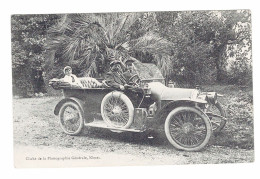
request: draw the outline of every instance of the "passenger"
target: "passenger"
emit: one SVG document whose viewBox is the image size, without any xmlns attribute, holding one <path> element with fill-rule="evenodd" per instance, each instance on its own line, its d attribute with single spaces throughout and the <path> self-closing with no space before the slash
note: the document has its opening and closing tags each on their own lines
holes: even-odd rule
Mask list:
<svg viewBox="0 0 260 179">
<path fill-rule="evenodd" d="M 62 81 L 67 82 L 73 85 L 75 85 L 81 87 L 82 87 L 82 85 L 79 80 L 76 76 L 77 75 L 72 74 L 72 68 L 70 66 L 66 66 L 63 71 L 64 71 L 65 76 L 62 80 Z"/>
<path fill-rule="evenodd" d="M 126 90 L 125 89 L 124 85 L 127 84 L 126 78 L 124 77 L 122 69 L 122 63 L 120 61 L 116 60 L 110 63 L 110 71 L 106 74 L 105 81 L 106 79 L 106 84 L 110 87 L 122 90 Z"/>
</svg>

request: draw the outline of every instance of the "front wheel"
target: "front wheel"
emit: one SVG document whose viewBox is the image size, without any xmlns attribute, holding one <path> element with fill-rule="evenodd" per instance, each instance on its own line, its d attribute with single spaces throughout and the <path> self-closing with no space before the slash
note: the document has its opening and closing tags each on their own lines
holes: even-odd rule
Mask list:
<svg viewBox="0 0 260 179">
<path fill-rule="evenodd" d="M 60 121 L 60 125 L 63 130 L 66 134 L 72 135 L 76 135 L 80 133 L 84 125 L 84 122 L 82 113 L 83 113 L 81 109 L 76 103 L 72 102 L 69 101 L 69 102 L 64 103 L 61 108 L 59 114 Z"/>
<path fill-rule="evenodd" d="M 213 129 L 213 133 L 217 133 L 221 131 L 224 127 L 227 121 L 226 119 L 227 117 L 226 113 L 222 106 L 219 102 L 214 103 L 216 104 L 210 104 L 207 109 L 206 112 L 211 122 Z"/>
<path fill-rule="evenodd" d="M 176 148 L 181 150 L 190 151 L 198 151 L 204 148 L 208 143 L 212 133 L 212 127 L 209 119 L 206 114 L 199 110 L 195 108 L 191 107 L 178 107 L 171 111 L 168 115 L 165 122 L 165 130 L 166 136 L 170 143 Z"/>
</svg>

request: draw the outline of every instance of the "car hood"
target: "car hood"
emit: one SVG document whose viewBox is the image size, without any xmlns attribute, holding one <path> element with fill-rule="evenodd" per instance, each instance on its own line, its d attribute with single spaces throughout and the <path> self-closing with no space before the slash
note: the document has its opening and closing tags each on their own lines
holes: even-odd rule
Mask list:
<svg viewBox="0 0 260 179">
<path fill-rule="evenodd" d="M 151 90 L 151 96 L 156 100 L 182 100 L 191 99 L 193 93 L 197 91 L 196 89 L 178 88 L 170 88 L 166 86 L 159 82 L 152 82 L 148 84 L 148 85 Z"/>
</svg>

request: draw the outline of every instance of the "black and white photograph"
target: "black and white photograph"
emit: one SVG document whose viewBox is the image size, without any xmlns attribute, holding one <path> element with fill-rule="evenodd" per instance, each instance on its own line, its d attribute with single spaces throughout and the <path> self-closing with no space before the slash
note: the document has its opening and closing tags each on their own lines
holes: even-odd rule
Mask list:
<svg viewBox="0 0 260 179">
<path fill-rule="evenodd" d="M 33 14 L 12 14 L 11 19 L 12 91 L 14 166 L 18 168 L 59 167 L 88 167 L 168 165 L 254 163 L 254 124 L 253 101 L 252 45 L 251 11 L 247 9 L 229 10 L 149 11 L 135 12 L 71 13 Z"/>
</svg>

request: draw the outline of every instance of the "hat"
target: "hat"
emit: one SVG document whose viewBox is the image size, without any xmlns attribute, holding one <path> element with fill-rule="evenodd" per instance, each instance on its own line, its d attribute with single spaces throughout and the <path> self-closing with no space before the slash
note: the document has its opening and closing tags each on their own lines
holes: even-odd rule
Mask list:
<svg viewBox="0 0 260 179">
<path fill-rule="evenodd" d="M 71 69 L 71 70 L 73 69 L 69 66 L 66 66 L 63 71 L 65 73 L 66 70 Z"/>
<path fill-rule="evenodd" d="M 135 62 L 135 60 L 134 60 L 130 58 L 131 59 L 127 59 L 125 62 L 125 64 L 127 64 Z"/>
<path fill-rule="evenodd" d="M 121 62 L 117 60 L 113 60 L 115 61 L 110 62 L 110 67 L 111 67 L 116 64 L 120 64 L 121 66 Z"/>
</svg>

